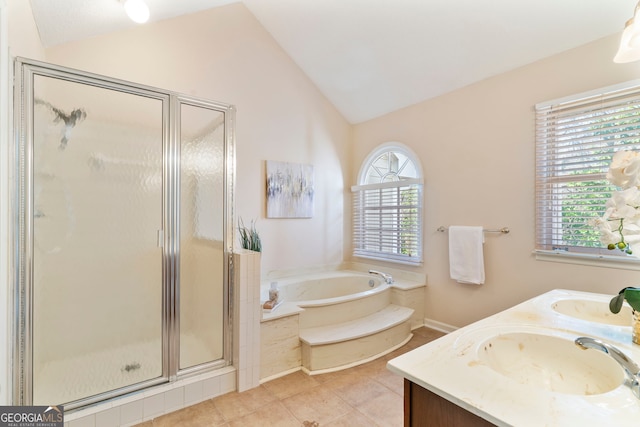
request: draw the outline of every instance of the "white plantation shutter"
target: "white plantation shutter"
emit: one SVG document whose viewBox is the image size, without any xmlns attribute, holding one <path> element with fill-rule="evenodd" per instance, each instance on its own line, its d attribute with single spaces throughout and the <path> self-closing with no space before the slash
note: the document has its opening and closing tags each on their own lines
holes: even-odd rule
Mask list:
<svg viewBox="0 0 640 427">
<path fill-rule="evenodd" d="M 588 220 L 603 215 L 605 204 L 615 187 L 607 181 L 606 174 L 613 155 L 617 150 L 640 150 L 640 86 L 638 80 L 625 84 L 557 101 L 536 105 L 536 249 L 540 251 L 556 251 L 601 254 L 606 255 L 623 255 L 618 251 L 609 251 L 600 244 L 598 233 Z"/>
<path fill-rule="evenodd" d="M 418 179 L 406 179 L 399 181 L 362 185 L 352 187 L 353 197 L 353 247 L 355 256 L 412 264 L 419 264 L 422 260 L 422 181 Z"/>
</svg>

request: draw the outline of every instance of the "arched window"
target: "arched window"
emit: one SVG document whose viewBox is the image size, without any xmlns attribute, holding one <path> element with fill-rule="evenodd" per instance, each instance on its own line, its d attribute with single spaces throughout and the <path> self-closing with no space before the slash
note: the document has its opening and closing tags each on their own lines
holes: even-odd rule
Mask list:
<svg viewBox="0 0 640 427">
<path fill-rule="evenodd" d="M 407 147 L 398 143 L 388 143 L 379 147 L 370 154 L 362 164 L 358 178 L 358 185 L 352 187 L 353 199 L 353 256 L 404 263 L 417 264 L 422 263 L 422 209 L 423 203 L 422 190 L 423 186 L 422 171 L 416 155 Z"/>
</svg>

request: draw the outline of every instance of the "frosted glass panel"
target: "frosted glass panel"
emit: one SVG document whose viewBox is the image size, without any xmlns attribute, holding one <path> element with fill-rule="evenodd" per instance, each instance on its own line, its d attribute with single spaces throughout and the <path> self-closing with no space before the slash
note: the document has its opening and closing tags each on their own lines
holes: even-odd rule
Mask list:
<svg viewBox="0 0 640 427">
<path fill-rule="evenodd" d="M 157 231 L 162 228 L 162 189 L 163 120 L 162 100 L 36 75 L 34 83 L 33 204 L 33 405 L 44 405 L 65 403 L 162 376 L 162 250 L 157 243 Z"/>
<path fill-rule="evenodd" d="M 180 110 L 181 118 L 180 147 L 181 157 L 180 186 L 180 365 L 182 369 L 223 358 L 223 348 L 224 246 L 224 207 L 222 202 L 224 198 L 224 113 L 204 107 L 182 104 Z"/>
</svg>

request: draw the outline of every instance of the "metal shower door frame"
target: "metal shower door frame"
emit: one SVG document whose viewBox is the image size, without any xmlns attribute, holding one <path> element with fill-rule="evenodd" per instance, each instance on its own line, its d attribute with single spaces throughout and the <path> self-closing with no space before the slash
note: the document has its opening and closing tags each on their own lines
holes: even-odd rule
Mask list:
<svg viewBox="0 0 640 427">
<path fill-rule="evenodd" d="M 31 405 L 33 396 L 33 252 L 34 248 L 33 151 L 33 111 L 34 107 L 33 90 L 34 76 L 39 75 L 160 100 L 162 104 L 162 154 L 163 158 L 162 223 L 161 237 L 162 245 L 162 373 L 159 377 L 71 402 L 63 402 L 67 412 L 150 387 L 175 381 L 182 376 L 192 375 L 230 365 L 232 361 L 232 317 L 231 292 L 232 282 L 233 202 L 235 171 L 235 108 L 231 105 L 188 96 L 170 91 L 24 58 L 15 58 L 14 75 L 14 142 L 9 150 L 13 159 L 10 173 L 12 189 L 10 212 L 11 225 L 10 274 L 13 292 L 11 313 L 12 325 L 12 340 L 11 357 L 13 405 Z M 180 166 L 179 139 L 179 104 L 196 105 L 222 112 L 225 116 L 224 215 L 224 260 L 223 273 L 224 290 L 223 305 L 225 323 L 224 328 L 223 359 L 179 371 L 179 199 L 179 170 Z"/>
</svg>

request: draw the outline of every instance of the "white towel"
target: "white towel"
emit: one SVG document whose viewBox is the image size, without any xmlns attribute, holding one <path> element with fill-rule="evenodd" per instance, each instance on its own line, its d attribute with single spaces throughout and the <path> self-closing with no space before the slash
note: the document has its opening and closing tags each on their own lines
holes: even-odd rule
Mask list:
<svg viewBox="0 0 640 427">
<path fill-rule="evenodd" d="M 450 273 L 451 278 L 460 283 L 483 284 L 485 279 L 483 249 L 484 235 L 482 227 L 470 226 L 449 226 L 449 251 Z"/>
</svg>

